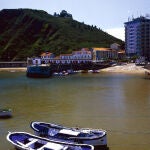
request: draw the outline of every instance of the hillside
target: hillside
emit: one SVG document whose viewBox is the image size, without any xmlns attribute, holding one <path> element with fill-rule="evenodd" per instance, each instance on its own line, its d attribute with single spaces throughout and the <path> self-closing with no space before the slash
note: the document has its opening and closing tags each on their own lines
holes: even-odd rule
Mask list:
<svg viewBox="0 0 150 150">
<path fill-rule="evenodd" d="M 38 56 L 41 52 L 46 51 L 51 51 L 57 55 L 61 53 L 69 53 L 73 50 L 84 47 L 108 47 L 115 42 L 120 44 L 124 43 L 122 41 L 104 32 L 96 27 L 87 25 L 74 20 L 72 18 L 56 17 L 53 16 L 44 11 L 40 10 L 22 9 L 5 9 L 0 11 L 0 60 L 26 60 L 27 57 L 34 56 Z"/>
</svg>

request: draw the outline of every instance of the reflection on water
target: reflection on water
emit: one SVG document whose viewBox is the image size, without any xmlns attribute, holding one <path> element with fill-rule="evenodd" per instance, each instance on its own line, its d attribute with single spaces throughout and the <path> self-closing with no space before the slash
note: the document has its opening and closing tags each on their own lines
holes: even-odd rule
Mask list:
<svg viewBox="0 0 150 150">
<path fill-rule="evenodd" d="M 33 132 L 30 128 L 30 121 L 41 121 L 58 123 L 67 126 L 74 126 L 94 128 L 102 128 L 108 131 L 108 145 L 110 150 L 150 150 L 150 80 L 145 80 L 142 75 L 134 75 L 110 73 L 90 74 L 77 74 L 72 76 L 44 79 L 36 79 L 26 78 L 25 73 L 8 73 L 0 72 L 0 108 L 7 107 L 12 108 L 13 112 L 13 118 L 10 119 L 0 120 L 0 149 L 5 150 L 13 150 L 13 146 L 6 141 L 6 137 L 7 131 L 25 131 L 33 133 Z"/>
</svg>

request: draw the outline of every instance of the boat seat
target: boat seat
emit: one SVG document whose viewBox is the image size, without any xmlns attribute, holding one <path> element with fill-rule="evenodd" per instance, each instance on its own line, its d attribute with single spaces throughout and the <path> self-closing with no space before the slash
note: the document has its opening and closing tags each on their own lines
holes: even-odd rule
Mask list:
<svg viewBox="0 0 150 150">
<path fill-rule="evenodd" d="M 20 141 L 16 141 L 16 143 L 23 147 L 27 147 L 26 144 L 24 144 L 21 142 Z"/>
<path fill-rule="evenodd" d="M 63 150 L 64 146 L 58 143 L 48 143 L 50 142 L 47 143 L 40 148 L 36 149 L 38 150 L 49 149 L 62 150 Z"/>
<path fill-rule="evenodd" d="M 32 144 L 38 141 L 38 139 L 34 139 L 30 138 L 29 139 L 30 142 L 24 145 L 28 146 L 27 147 Z"/>
<path fill-rule="evenodd" d="M 23 142 L 17 141 L 16 141 L 18 144 L 24 147 L 28 147 L 32 144 L 38 141 L 37 139 L 30 139 L 28 140 L 31 141 L 26 144 L 21 143 Z"/>
</svg>

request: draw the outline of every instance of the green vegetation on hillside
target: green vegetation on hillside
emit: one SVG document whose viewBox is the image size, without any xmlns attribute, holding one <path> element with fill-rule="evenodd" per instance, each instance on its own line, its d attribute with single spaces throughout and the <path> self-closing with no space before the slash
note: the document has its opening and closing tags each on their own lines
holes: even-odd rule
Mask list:
<svg viewBox="0 0 150 150">
<path fill-rule="evenodd" d="M 90 26 L 79 22 L 72 19 L 72 17 L 68 18 L 62 17 L 56 17 L 51 15 L 46 12 L 41 10 L 21 9 L 5 9 L 0 11 L 0 60 L 6 60 L 4 61 L 13 60 L 26 60 L 27 57 L 36 56 L 40 55 L 43 51 L 50 51 L 58 55 L 61 53 L 69 53 L 73 50 L 78 49 L 84 47 L 109 47 L 111 43 L 116 43 L 120 44 L 124 43 L 122 41 L 106 33 L 99 29 L 95 26 Z"/>
</svg>

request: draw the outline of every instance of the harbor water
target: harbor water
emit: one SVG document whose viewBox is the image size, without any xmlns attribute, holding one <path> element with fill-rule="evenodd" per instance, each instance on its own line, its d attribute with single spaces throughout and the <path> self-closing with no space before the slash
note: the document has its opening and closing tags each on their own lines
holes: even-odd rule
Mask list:
<svg viewBox="0 0 150 150">
<path fill-rule="evenodd" d="M 14 146 L 6 140 L 7 131 L 23 131 L 33 133 L 32 129 L 30 127 L 30 123 L 33 121 L 41 121 L 61 124 L 70 127 L 101 128 L 107 131 L 108 146 L 110 150 L 150 150 L 150 80 L 144 79 L 144 74 L 132 74 L 110 73 L 102 73 L 94 74 L 90 73 L 86 74 L 80 73 L 64 77 L 55 77 L 44 79 L 39 79 L 27 78 L 24 72 L 0 72 L 0 108 L 12 108 L 13 117 L 8 119 L 0 119 L 0 150 L 14 150 Z"/>
</svg>

